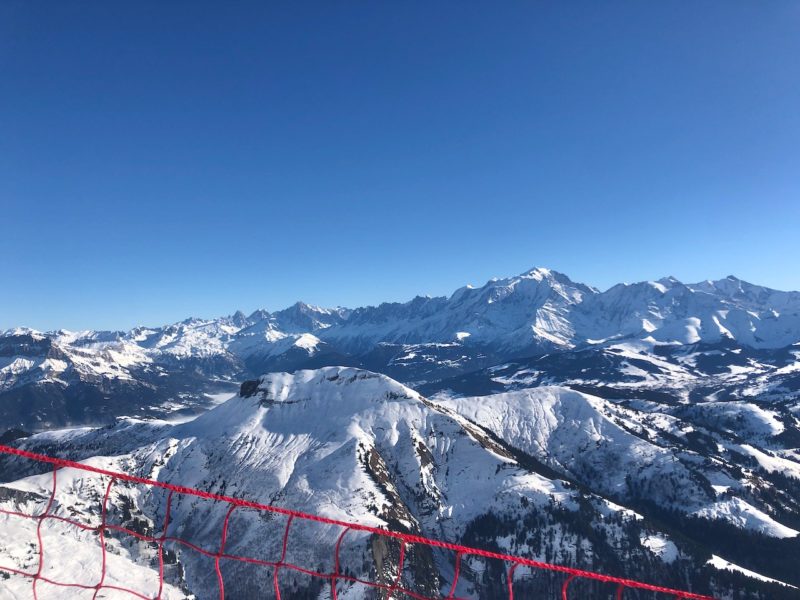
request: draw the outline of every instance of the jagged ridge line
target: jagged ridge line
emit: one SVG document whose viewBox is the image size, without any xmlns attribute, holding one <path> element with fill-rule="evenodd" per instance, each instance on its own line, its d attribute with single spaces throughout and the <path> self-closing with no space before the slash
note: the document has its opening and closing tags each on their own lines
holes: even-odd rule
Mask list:
<svg viewBox="0 0 800 600">
<path fill-rule="evenodd" d="M 619 585 L 620 591 L 624 588 L 639 589 L 670 595 L 679 600 L 715 600 L 713 597 L 579 569 L 471 547 L 419 536 L 325 517 L 201 490 L 91 466 L 78 462 L 40 454 L 0 444 L 0 454 L 13 455 L 54 466 L 54 486 L 51 501 L 43 514 L 36 517 L 0 510 L 4 513 L 38 519 L 40 525 L 44 517 L 73 522 L 48 513 L 55 491 L 55 473 L 59 467 L 72 468 L 113 478 L 108 487 L 116 480 L 161 488 L 171 492 L 227 503 L 235 507 L 255 509 L 288 516 L 286 535 L 292 519 L 296 518 L 341 527 L 347 530 L 360 531 L 400 540 L 405 543 L 419 544 L 455 552 L 457 557 L 468 555 L 512 563 L 512 570 L 520 566 L 570 575 L 562 589 L 563 600 L 567 600 L 567 588 L 572 579 L 579 578 Z M 161 538 L 152 538 L 156 541 L 172 541 L 187 545 L 210 557 L 237 559 L 274 566 L 276 577 L 279 567 L 285 567 L 318 577 L 348 580 L 386 589 L 390 587 L 345 576 L 339 573 L 328 575 L 309 571 L 298 566 L 281 561 L 277 563 L 204 551 L 185 540 L 167 537 L 165 533 Z M 39 573 L 31 574 L 14 569 L 0 566 L 0 570 L 6 570 L 22 576 L 33 577 L 35 582 L 39 580 L 58 585 L 88 589 L 97 589 L 101 587 L 124 590 L 108 585 L 87 586 L 80 584 L 63 584 L 48 580 Z M 397 591 L 422 599 L 427 598 L 404 589 L 393 588 Z M 97 529 L 124 529 L 117 527 L 109 527 L 103 522 Z M 509 597 L 513 598 L 512 583 L 509 577 Z M 107 493 L 104 499 L 104 513 L 108 495 Z M 134 592 L 138 597 L 147 598 Z"/>
</svg>

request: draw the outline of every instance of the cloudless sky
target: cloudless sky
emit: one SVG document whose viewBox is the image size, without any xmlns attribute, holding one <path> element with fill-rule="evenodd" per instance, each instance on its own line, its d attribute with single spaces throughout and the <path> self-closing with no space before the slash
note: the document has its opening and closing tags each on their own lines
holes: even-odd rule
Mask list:
<svg viewBox="0 0 800 600">
<path fill-rule="evenodd" d="M 787 1 L 544 2 L 304 2 L 103 2 L 8 0 L 0 3 L 0 327 L 119 328 L 287 306 L 299 299 L 315 304 L 352 306 L 450 293 L 459 286 L 544 265 L 599 287 L 671 275 L 688 282 L 733 275 L 778 289 L 800 289 L 800 3 Z"/>
</svg>

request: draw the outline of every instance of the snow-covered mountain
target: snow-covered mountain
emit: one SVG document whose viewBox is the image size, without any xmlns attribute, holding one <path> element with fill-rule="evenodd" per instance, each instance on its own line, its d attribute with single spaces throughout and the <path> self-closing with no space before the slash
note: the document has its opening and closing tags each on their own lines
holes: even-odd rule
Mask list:
<svg viewBox="0 0 800 600">
<path fill-rule="evenodd" d="M 604 376 L 607 384 L 650 377 L 671 388 L 702 389 L 722 371 L 763 388 L 796 393 L 800 386 L 797 364 L 800 339 L 800 293 L 770 290 L 732 278 L 686 285 L 672 278 L 629 285 L 621 284 L 602 292 L 547 269 L 537 268 L 515 277 L 491 280 L 481 287 L 463 287 L 448 297 L 418 297 L 406 303 L 385 303 L 376 307 L 327 309 L 299 303 L 280 312 L 257 311 L 248 316 L 240 312 L 217 319 L 189 319 L 173 325 L 120 332 L 38 332 L 26 329 L 7 330 L 0 335 L 0 428 L 40 429 L 71 424 L 105 422 L 120 414 L 162 416 L 174 411 L 193 412 L 210 404 L 206 395 L 229 391 L 238 381 L 267 371 L 346 365 L 368 368 L 432 391 L 446 380 L 528 357 L 541 360 L 536 369 L 558 381 L 562 374 L 548 371 L 546 365 L 591 356 L 587 364 L 608 361 L 619 364 Z M 624 362 L 611 357 L 632 350 L 637 355 Z"/>
<path fill-rule="evenodd" d="M 391 528 L 682 587 L 724 594 L 733 588 L 763 598 L 792 597 L 793 589 L 720 568 L 733 563 L 758 575 L 798 583 L 796 573 L 779 554 L 797 552 L 800 511 L 796 496 L 765 474 L 768 468 L 798 476 L 799 458 L 750 447 L 757 464 L 743 465 L 745 449 L 720 433 L 706 432 L 677 416 L 632 408 L 557 386 L 479 397 L 429 399 L 384 375 L 349 367 L 329 367 L 317 370 L 270 374 L 242 385 L 240 394 L 198 417 L 180 424 L 124 419 L 110 427 L 41 433 L 16 442 L 22 447 L 211 491 L 244 497 L 338 519 Z M 179 496 L 173 500 L 170 533 L 215 552 L 227 506 Z M 31 473 L 30 464 L 5 458 L 1 464 L 0 504 L 6 509 L 34 512 L 48 501 L 52 475 Z M 285 522 L 237 509 L 230 523 L 231 554 L 279 556 Z M 164 519 L 165 495 L 121 485 L 111 488 L 109 519 L 155 532 Z M 199 598 L 216 597 L 216 577 L 206 557 L 176 544 L 168 573 L 167 598 L 190 592 Z M 393 581 L 394 549 L 355 533 L 342 550 L 343 564 L 355 574 L 377 581 Z M 65 472 L 55 499 L 55 511 L 91 522 L 98 518 L 104 482 Z M 454 556 L 422 551 L 410 554 L 403 585 L 422 594 L 448 593 Z M 127 572 L 146 591 L 159 565 L 153 547 L 109 532 L 113 570 Z M 328 572 L 339 530 L 317 526 L 295 529 L 289 551 L 290 561 Z M 501 598 L 506 591 L 496 565 L 476 562 L 463 567 L 457 597 Z M 271 573 L 236 563 L 221 565 L 233 597 L 271 596 Z M 65 534 L 63 522 L 47 520 L 43 540 L 72 539 L 71 575 L 92 582 L 89 535 Z M 28 525 L 5 518 L 1 530 L 14 532 L 0 541 L 0 553 L 23 569 L 36 558 L 36 550 L 13 542 L 36 532 L 17 530 Z M 514 590 L 523 597 L 559 591 L 561 582 L 520 572 Z M 327 587 L 315 586 L 307 577 L 287 575 L 283 583 L 293 598 L 327 598 Z M 780 426 L 769 413 L 752 408 L 749 421 L 765 448 Z M 764 560 L 741 563 L 735 544 L 757 544 Z M 720 447 L 712 460 L 695 451 L 698 430 Z M 3 584 L 13 591 L 31 583 L 10 578 Z M 364 597 L 355 587 L 340 597 Z M 56 579 L 64 566 L 47 564 Z"/>
</svg>

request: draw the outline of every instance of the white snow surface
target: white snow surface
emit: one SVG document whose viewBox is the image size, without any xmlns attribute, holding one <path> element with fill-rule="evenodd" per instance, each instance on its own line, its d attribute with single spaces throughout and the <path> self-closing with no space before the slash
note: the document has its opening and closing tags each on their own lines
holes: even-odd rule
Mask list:
<svg viewBox="0 0 800 600">
<path fill-rule="evenodd" d="M 722 500 L 712 499 L 697 484 L 689 467 L 697 463 L 697 455 L 656 444 L 657 429 L 647 429 L 642 423 L 658 424 L 656 420 L 596 397 L 555 386 L 544 386 L 482 397 L 436 398 L 439 405 L 491 431 L 507 443 L 535 457 L 565 476 L 588 482 L 595 488 L 611 494 L 627 494 L 628 478 L 641 484 L 641 491 L 663 506 L 668 506 L 706 518 L 724 520 L 738 527 L 779 538 L 796 536 L 799 532 L 776 521 L 769 515 L 739 498 Z M 705 476 L 723 492 L 732 487 L 743 489 L 748 482 L 733 480 L 721 464 L 715 467 L 713 462 L 706 466 Z M 796 474 L 800 465 L 787 459 L 768 456 L 762 452 L 757 457 L 775 470 Z M 738 447 L 740 452 L 755 455 L 760 452 L 749 446 Z M 665 415 L 667 429 L 670 418 Z"/>
<path fill-rule="evenodd" d="M 260 378 L 255 396 L 233 397 L 192 421 L 178 424 L 126 420 L 111 429 L 45 433 L 32 437 L 32 442 L 50 440 L 76 447 L 86 444 L 99 454 L 91 463 L 191 487 L 226 493 L 345 521 L 375 526 L 401 525 L 411 531 L 451 540 L 461 539 L 465 527 L 476 517 L 487 513 L 517 515 L 523 498 L 528 505 L 544 507 L 554 503 L 568 510 L 577 510 L 576 492 L 562 482 L 521 469 L 509 455 L 459 418 L 437 407 L 412 390 L 382 375 L 353 368 L 330 367 L 317 370 L 270 374 Z M 175 533 L 199 544 L 216 543 L 228 507 L 176 494 L 172 504 Z M 266 536 L 257 514 L 244 511 L 235 525 L 237 543 L 251 551 L 275 552 L 282 538 L 276 531 Z M 314 549 L 323 544 L 332 548 L 340 531 L 330 527 L 311 527 L 310 538 L 301 536 L 307 548 L 294 557 L 301 562 L 314 560 Z M 146 518 L 157 524 L 164 510 L 165 494 L 147 493 L 134 499 Z M 48 476 L 38 476 L 2 486 L 43 495 Z M 75 496 L 62 501 L 83 506 L 91 503 L 80 491 L 87 482 L 78 475 L 63 482 Z M 188 581 L 199 586 L 208 570 L 189 554 L 185 559 Z M 126 448 L 122 455 L 103 459 L 102 452 Z M 88 572 L 71 574 L 88 580 L 96 575 Z M 606 503 L 607 512 L 617 512 L 621 508 Z"/>
<path fill-rule="evenodd" d="M 41 534 L 43 557 L 41 575 L 51 581 L 94 586 L 101 580 L 102 553 L 95 533 L 56 519 L 42 520 Z M 158 558 L 153 549 L 122 537 L 106 535 L 106 574 L 103 582 L 107 585 L 127 588 L 154 598 L 159 591 L 158 572 L 151 564 Z M 101 498 L 109 482 L 108 477 L 64 467 L 57 472 L 57 491 L 49 514 L 72 520 L 89 527 L 97 527 L 101 521 Z M 38 572 L 40 547 L 37 539 L 37 520 L 0 513 L 0 553 L 5 565 L 31 573 Z M 7 490 L 0 505 L 3 509 L 34 515 L 43 514 L 50 498 L 54 476 L 50 472 L 1 486 Z M 12 575 L 0 583 L 0 598 L 12 600 L 31 598 L 31 579 Z M 37 585 L 38 597 L 42 599 L 73 598 L 93 598 L 93 591 L 61 587 L 41 581 Z M 85 462 L 91 466 L 114 470 L 125 470 L 124 457 L 105 458 L 97 457 Z M 110 505 L 132 497 L 133 490 L 118 485 L 112 486 L 109 498 Z M 166 583 L 160 596 L 166 600 L 183 600 L 187 596 L 176 586 Z M 120 590 L 104 589 L 97 597 L 119 600 L 134 597 Z"/>
<path fill-rule="evenodd" d="M 735 571 L 756 579 L 767 582 L 777 583 L 784 586 L 797 589 L 796 587 L 778 580 L 768 577 L 730 562 L 716 555 L 712 555 L 712 558 L 706 562 L 717 569 Z"/>
<path fill-rule="evenodd" d="M 679 557 L 679 550 L 675 544 L 663 535 L 659 534 L 651 534 L 642 537 L 640 542 L 654 554 L 660 558 L 665 562 L 670 563 L 674 562 Z"/>
<path fill-rule="evenodd" d="M 787 538 L 796 537 L 800 532 L 777 522 L 768 515 L 740 498 L 732 498 L 720 501 L 696 511 L 694 514 L 701 517 L 718 520 L 724 520 L 735 524 L 743 528 L 749 529 L 768 536 L 779 538 Z"/>
<path fill-rule="evenodd" d="M 671 415 L 644 412 L 559 386 L 546 386 L 481 397 L 454 398 L 442 393 L 434 401 L 383 375 L 347 366 L 262 375 L 247 397 L 220 394 L 210 398 L 218 405 L 196 418 L 178 423 L 125 419 L 109 429 L 83 428 L 37 434 L 24 443 L 92 449 L 92 464 L 342 520 L 376 526 L 396 525 L 440 539 L 459 540 L 467 524 L 483 514 L 506 515 L 517 521 L 522 505 L 543 508 L 554 505 L 570 511 L 579 509 L 578 491 L 560 477 L 591 482 L 592 488 L 607 496 L 624 498 L 631 485 L 663 506 L 730 523 L 766 536 L 785 538 L 799 534 L 753 505 L 731 495 L 750 485 L 747 472 L 738 481 L 722 463 L 666 444 L 658 438 L 662 432 L 681 437 L 692 431 Z M 227 507 L 178 495 L 172 506 L 177 534 L 199 544 L 217 540 Z M 242 548 L 275 553 L 281 534 L 264 532 L 260 517 L 245 513 L 232 525 Z M 70 497 L 59 498 L 59 506 L 77 505 L 93 519 L 98 486 L 77 476 L 63 479 Z M 163 494 L 133 494 L 133 490 L 113 490 L 114 503 L 127 494 L 147 522 L 160 523 L 166 503 Z M 660 533 L 644 529 L 640 545 L 665 563 L 681 557 L 675 542 Z M 313 548 L 334 545 L 338 530 L 324 527 L 300 536 L 308 551 L 297 550 L 299 562 L 313 560 Z M 770 411 L 752 410 L 748 403 L 736 403 L 768 437 L 778 426 Z M 787 457 L 773 456 L 744 444 L 735 447 L 776 470 L 797 464 Z M 44 499 L 45 475 L 0 486 L 37 495 L 39 504 Z M 597 498 L 598 521 L 606 514 L 636 521 L 642 517 L 617 504 Z M 202 566 L 189 556 L 183 558 L 189 583 L 207 587 Z M 500 547 L 515 553 L 533 552 L 513 535 L 497 539 Z M 122 544 L 117 556 L 141 566 L 144 550 Z M 697 482 L 690 468 L 701 464 L 712 495 Z M 20 565 L 31 563 L 24 547 L 8 549 Z M 576 548 L 566 537 L 560 547 L 561 560 L 569 560 Z M 520 468 L 519 455 L 539 460 L 543 468 Z M 73 573 L 92 578 L 88 559 Z M 17 502 L 2 494 L 4 509 Z M 625 345 L 619 352 L 634 352 Z"/>
</svg>

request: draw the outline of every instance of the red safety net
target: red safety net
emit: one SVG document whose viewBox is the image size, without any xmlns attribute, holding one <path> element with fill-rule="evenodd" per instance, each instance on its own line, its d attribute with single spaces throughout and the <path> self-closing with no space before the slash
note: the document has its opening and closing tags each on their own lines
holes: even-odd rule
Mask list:
<svg viewBox="0 0 800 600">
<path fill-rule="evenodd" d="M 411 598 L 419 600 L 457 599 L 456 593 L 464 561 L 477 558 L 501 561 L 505 566 L 502 587 L 509 600 L 514 599 L 514 573 L 521 567 L 563 576 L 560 588 L 561 600 L 570 600 L 570 585 L 577 580 L 586 580 L 611 586 L 611 594 L 618 600 L 623 599 L 625 590 L 642 590 L 678 599 L 714 600 L 708 596 L 533 560 L 398 532 L 328 518 L 135 476 L 0 445 L 0 453 L 52 465 L 52 490 L 44 511 L 36 514 L 0 509 L 2 514 L 36 521 L 38 565 L 35 571 L 25 571 L 0 564 L 0 573 L 31 579 L 31 598 L 38 600 L 37 586 L 39 582 L 74 590 L 93 591 L 92 599 L 103 598 L 102 590 L 121 592 L 146 600 L 161 599 L 165 584 L 165 544 L 181 545 L 210 559 L 216 577 L 219 599 L 225 600 L 225 580 L 220 565 L 222 561 L 233 561 L 270 569 L 275 598 L 281 599 L 281 573 L 288 571 L 319 579 L 329 587 L 332 600 L 343 594 L 337 584 L 358 584 L 377 591 L 383 598 Z M 58 554 L 59 546 L 45 547 L 43 540 L 43 523 L 49 519 L 57 520 L 95 534 L 100 550 L 100 578 L 93 584 L 54 580 L 43 575 L 44 555 Z M 158 547 L 158 591 L 152 595 L 106 582 L 107 536 L 111 531 L 116 535 L 127 535 Z M 113 486 L 123 482 L 163 490 L 166 495 L 166 514 L 160 535 L 151 536 L 107 521 L 109 497 Z M 238 509 L 248 509 L 285 517 L 286 521 L 282 531 L 282 551 L 278 560 L 267 560 L 227 553 L 231 515 Z M 392 582 L 367 581 L 349 574 L 340 567 L 340 548 L 348 532 L 365 532 L 400 545 Z M 168 535 L 171 507 L 177 494 L 225 504 L 228 508 L 221 528 L 218 549 L 214 552 L 179 537 Z M 101 523 L 93 526 L 54 513 L 53 508 L 57 490 L 59 469 L 65 467 L 109 477 L 100 506 Z M 426 595 L 404 587 L 402 574 L 408 546 L 418 545 L 442 552 L 452 552 L 453 575 L 446 594 Z M 333 554 L 333 570 L 325 572 L 286 560 L 291 533 L 300 523 L 316 523 L 341 528 L 336 543 L 329 549 Z M 205 591 L 204 596 L 211 597 L 218 593 Z M 284 597 L 292 596 L 284 591 Z"/>
</svg>

